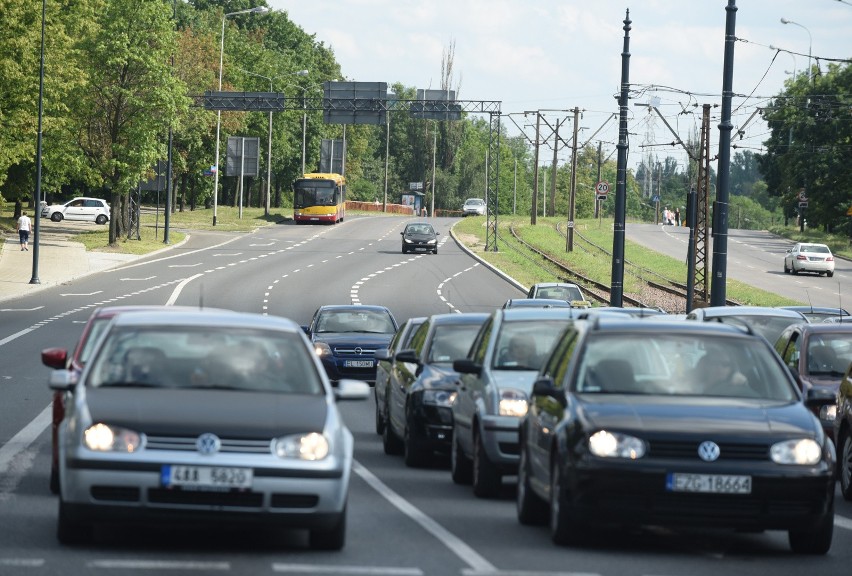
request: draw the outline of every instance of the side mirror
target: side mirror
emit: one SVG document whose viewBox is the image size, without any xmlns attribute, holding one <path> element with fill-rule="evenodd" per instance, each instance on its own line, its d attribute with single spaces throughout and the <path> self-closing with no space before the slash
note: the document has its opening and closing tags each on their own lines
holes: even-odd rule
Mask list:
<svg viewBox="0 0 852 576">
<path fill-rule="evenodd" d="M 820 388 L 810 388 L 805 395 L 805 405 L 812 408 L 820 407 L 836 403 L 836 391 L 826 388 L 818 387 Z"/>
<path fill-rule="evenodd" d="M 71 391 L 77 383 L 78 379 L 77 373 L 69 370 L 61 370 L 54 370 L 50 375 L 48 383 L 50 388 L 55 391 L 66 392 Z"/>
<path fill-rule="evenodd" d="M 405 233 L 404 232 L 403 230 L 401 233 L 400 231 L 400 235 L 403 235 L 403 237 Z"/>
<path fill-rule="evenodd" d="M 453 370 L 461 374 L 473 374 L 477 376 L 481 375 L 482 366 L 472 360 L 465 358 L 460 359 L 453 360 Z"/>
<path fill-rule="evenodd" d="M 338 384 L 334 389 L 334 393 L 336 401 L 347 400 L 364 400 L 369 397 L 370 387 L 368 383 L 363 381 L 351 379 L 341 379 Z"/>
<path fill-rule="evenodd" d="M 63 348 L 48 348 L 41 351 L 41 360 L 44 365 L 51 368 L 59 370 L 67 368 L 68 357 L 67 350 Z"/>
<path fill-rule="evenodd" d="M 384 361 L 391 359 L 391 354 L 389 349 L 385 348 L 383 349 L 379 349 L 375 350 L 374 355 L 375 360 Z"/>
<path fill-rule="evenodd" d="M 397 353 L 395 357 L 398 362 L 402 362 L 419 364 L 420 360 L 415 350 L 411 349 L 406 349 Z"/>
<path fill-rule="evenodd" d="M 310 329 L 308 325 L 301 325 L 303 332 L 309 336 L 310 336 Z"/>
<path fill-rule="evenodd" d="M 533 385 L 532 395 L 550 397 L 557 401 L 562 407 L 567 406 L 567 398 L 564 391 L 556 388 L 552 378 L 548 377 L 544 377 L 535 381 Z"/>
</svg>

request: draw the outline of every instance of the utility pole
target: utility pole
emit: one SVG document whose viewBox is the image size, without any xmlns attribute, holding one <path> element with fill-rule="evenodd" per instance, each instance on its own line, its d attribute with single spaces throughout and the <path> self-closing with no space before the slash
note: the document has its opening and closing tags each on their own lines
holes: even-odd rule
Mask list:
<svg viewBox="0 0 852 576">
<path fill-rule="evenodd" d="M 602 143 L 600 140 L 598 143 L 597 158 L 597 177 L 596 182 L 601 182 L 602 174 Z M 594 217 L 598 218 L 601 212 L 601 202 L 603 201 L 597 199 L 597 192 L 595 195 L 595 208 Z"/>
<path fill-rule="evenodd" d="M 579 115 L 579 108 L 575 107 L 574 109 L 572 151 L 572 161 L 569 204 L 568 223 L 568 227 L 566 239 L 566 251 L 572 252 L 574 245 L 574 230 L 575 208 L 576 186 L 577 154 L 577 146 Z"/>
<path fill-rule="evenodd" d="M 619 139 L 618 144 L 615 210 L 612 258 L 611 291 L 610 306 L 621 307 L 623 302 L 623 291 L 625 239 L 626 203 L 627 154 L 629 148 L 628 139 L 628 103 L 630 86 L 629 81 L 629 33 L 631 29 L 631 22 L 628 8 L 623 24 L 624 35 L 622 56 L 621 87 L 619 102 Z"/>
<path fill-rule="evenodd" d="M 558 161 L 557 156 L 559 140 L 559 130 L 560 122 L 557 118 L 554 135 L 555 135 L 553 150 L 552 170 L 552 174 L 550 190 L 550 211 L 551 215 L 556 215 L 556 194 L 557 172 L 557 163 Z"/>
<path fill-rule="evenodd" d="M 539 186 L 539 178 L 538 174 L 539 170 L 540 121 L 540 113 L 536 111 L 536 130 L 534 162 L 534 188 L 532 196 L 531 217 L 530 225 L 536 225 L 537 213 L 537 197 Z"/>
</svg>

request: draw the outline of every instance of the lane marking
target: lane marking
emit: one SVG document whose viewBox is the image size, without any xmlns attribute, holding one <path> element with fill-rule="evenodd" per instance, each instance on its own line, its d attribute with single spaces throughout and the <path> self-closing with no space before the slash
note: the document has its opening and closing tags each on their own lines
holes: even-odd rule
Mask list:
<svg viewBox="0 0 852 576">
<path fill-rule="evenodd" d="M 62 293 L 59 295 L 65 297 L 72 296 L 93 296 L 99 294 L 103 292 L 102 290 L 98 290 L 100 291 L 96 291 L 88 293 Z"/>
<path fill-rule="evenodd" d="M 92 568 L 104 568 L 108 569 L 119 568 L 141 570 L 162 570 L 166 569 L 177 570 L 186 570 L 205 571 L 210 570 L 229 571 L 231 567 L 229 562 L 212 562 L 157 560 L 94 560 L 86 563 L 86 566 Z"/>
<path fill-rule="evenodd" d="M 0 312 L 30 312 L 39 310 L 45 307 L 43 306 L 38 306 L 38 307 L 22 309 L 24 308 L 6 308 L 0 309 Z"/>
<path fill-rule="evenodd" d="M 131 278 L 127 277 L 123 278 L 120 278 L 120 281 L 147 281 L 156 278 L 156 276 L 148 276 L 150 277 L 142 278 Z"/>
<path fill-rule="evenodd" d="M 367 566 L 337 566 L 333 565 L 321 566 L 310 564 L 288 564 L 272 563 L 272 570 L 276 572 L 286 573 L 323 574 L 349 574 L 364 575 L 387 576 L 421 576 L 424 572 L 417 568 L 389 567 Z"/>
<path fill-rule="evenodd" d="M 179 285 L 175 287 L 170 297 L 167 301 L 165 305 L 168 306 L 172 306 L 179 296 L 185 286 L 189 284 L 193 280 L 203 276 L 203 274 L 197 274 L 193 276 L 188 278 L 181 281 Z"/>
</svg>

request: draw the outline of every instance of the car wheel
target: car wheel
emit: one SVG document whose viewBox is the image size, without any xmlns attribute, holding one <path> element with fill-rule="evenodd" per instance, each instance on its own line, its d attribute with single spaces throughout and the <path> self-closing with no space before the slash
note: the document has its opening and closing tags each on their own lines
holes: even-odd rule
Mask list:
<svg viewBox="0 0 852 576">
<path fill-rule="evenodd" d="M 390 413 L 386 404 L 385 412 L 386 416 L 385 427 L 382 436 L 384 453 L 390 455 L 396 455 L 401 454 L 403 449 L 401 441 L 394 431 L 390 419 Z"/>
<path fill-rule="evenodd" d="M 84 544 L 90 541 L 93 536 L 93 527 L 78 522 L 69 516 L 66 503 L 60 497 L 57 527 L 57 538 L 60 543 L 66 545 Z"/>
<path fill-rule="evenodd" d="M 799 271 L 795 268 L 795 264 L 793 262 L 791 265 L 791 273 L 794 275 L 798 275 Z"/>
<path fill-rule="evenodd" d="M 545 523 L 547 519 L 547 504 L 533 492 L 530 483 L 528 458 L 525 451 L 522 446 L 520 451 L 516 497 L 516 504 L 517 516 L 520 523 L 526 525 L 539 525 Z"/>
<path fill-rule="evenodd" d="M 102 225 L 106 223 L 109 219 L 104 215 L 102 214 L 97 216 L 96 220 L 96 224 Z"/>
<path fill-rule="evenodd" d="M 489 460 L 486 452 L 482 444 L 481 435 L 477 433 L 474 437 L 473 456 L 473 477 L 472 481 L 474 494 L 478 497 L 483 498 L 493 498 L 499 495 L 501 484 L 501 474 L 495 465 Z"/>
<path fill-rule="evenodd" d="M 837 464 L 839 468 L 839 480 L 841 492 L 845 500 L 852 501 L 852 435 L 847 429 L 843 434 L 839 443 L 839 458 Z"/>
<path fill-rule="evenodd" d="M 568 503 L 564 488 L 561 467 L 558 462 L 554 461 L 551 468 L 550 513 L 550 529 L 552 541 L 559 545 L 568 545 L 578 540 L 581 528 L 581 522 L 571 514 L 571 507 Z"/>
<path fill-rule="evenodd" d="M 384 418 L 380 411 L 378 398 L 376 396 L 375 401 L 375 430 L 377 434 L 382 435 L 384 431 L 385 427 L 385 423 Z M 374 394 L 375 397 L 375 391 Z"/>
<path fill-rule="evenodd" d="M 408 251 L 405 247 L 404 245 L 402 248 L 402 254 L 406 254 Z"/>
<path fill-rule="evenodd" d="M 470 484 L 472 479 L 472 467 L 471 460 L 464 454 L 463 450 L 459 444 L 458 437 L 458 431 L 456 428 L 453 433 L 453 438 L 451 452 L 451 475 L 452 479 L 455 484 L 463 485 Z"/>
<path fill-rule="evenodd" d="M 49 489 L 52 494 L 59 494 L 60 490 L 59 481 L 59 476 L 58 469 L 53 465 L 51 465 L 50 477 L 49 482 Z"/>
<path fill-rule="evenodd" d="M 792 550 L 797 554 L 820 555 L 824 555 L 830 550 L 833 538 L 834 514 L 833 495 L 832 501 L 829 507 L 829 511 L 820 519 L 816 526 L 810 526 L 804 529 L 796 530 L 790 530 L 788 534 L 789 543 Z"/>
<path fill-rule="evenodd" d="M 833 277 L 834 273 L 834 271 L 827 271 L 826 274 L 828 278 Z"/>
<path fill-rule="evenodd" d="M 427 463 L 429 454 L 424 450 L 415 434 L 411 433 L 413 427 L 411 422 L 407 422 L 404 438 L 404 463 L 409 467 L 422 467 Z"/>
<path fill-rule="evenodd" d="M 56 212 L 51 215 L 50 219 L 54 222 L 61 222 L 63 218 L 63 217 L 62 213 L 58 212 Z"/>
<path fill-rule="evenodd" d="M 334 526 L 330 528 L 318 529 L 314 529 L 309 532 L 309 547 L 316 550 L 339 550 L 343 548 L 345 544 L 346 526 L 346 506 L 343 510 Z"/>
<path fill-rule="evenodd" d="M 783 271 L 785 274 L 789 274 L 790 273 L 790 269 L 788 268 L 786 258 L 784 261 L 783 267 Z"/>
</svg>

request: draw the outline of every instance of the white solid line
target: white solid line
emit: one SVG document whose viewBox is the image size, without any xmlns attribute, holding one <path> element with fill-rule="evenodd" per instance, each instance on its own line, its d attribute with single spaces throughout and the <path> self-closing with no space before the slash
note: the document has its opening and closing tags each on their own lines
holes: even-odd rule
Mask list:
<svg viewBox="0 0 852 576">
<path fill-rule="evenodd" d="M 353 464 L 353 471 L 389 502 L 431 534 L 443 544 L 461 560 L 477 572 L 495 572 L 496 568 L 467 544 L 392 490 L 371 472 L 356 461 Z"/>
<path fill-rule="evenodd" d="M 104 292 L 100 290 L 98 291 L 87 293 L 62 293 L 59 295 L 65 297 L 70 296 L 92 296 Z"/>
<path fill-rule="evenodd" d="M 310 564 L 287 564 L 273 563 L 272 568 L 274 572 L 293 573 L 324 574 L 345 574 L 387 576 L 419 576 L 423 574 L 422 570 L 415 568 L 364 566 L 335 566 L 333 565 L 321 566 Z"/>
<path fill-rule="evenodd" d="M 34 328 L 27 328 L 9 336 L 1 340 L 0 341 L 0 347 L 34 330 Z M 2 309 L 1 311 L 7 311 L 9 310 Z"/>
<path fill-rule="evenodd" d="M 147 281 L 156 278 L 156 276 L 148 276 L 150 277 L 142 278 L 129 278 L 131 277 L 120 278 L 120 281 Z"/>
<path fill-rule="evenodd" d="M 838 527 L 843 528 L 848 530 L 852 530 L 852 520 L 843 516 L 835 515 L 834 524 Z"/>
<path fill-rule="evenodd" d="M 202 262 L 196 262 L 198 263 L 190 264 L 174 264 L 167 266 L 170 268 L 185 268 L 196 267 L 202 265 Z"/>
<path fill-rule="evenodd" d="M 5 558 L 0 560 L 0 566 L 32 567 L 42 567 L 45 563 L 45 559 L 35 558 L 30 559 L 26 558 Z"/>
<path fill-rule="evenodd" d="M 18 455 L 26 450 L 32 443 L 47 427 L 51 421 L 52 405 L 49 404 L 47 407 L 13 437 L 0 448 L 0 476 L 7 476 L 10 472 L 10 465 Z"/>
</svg>

